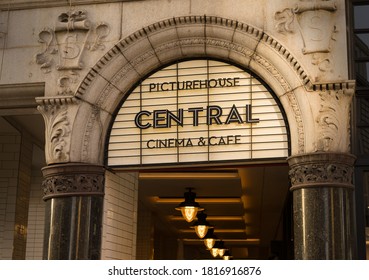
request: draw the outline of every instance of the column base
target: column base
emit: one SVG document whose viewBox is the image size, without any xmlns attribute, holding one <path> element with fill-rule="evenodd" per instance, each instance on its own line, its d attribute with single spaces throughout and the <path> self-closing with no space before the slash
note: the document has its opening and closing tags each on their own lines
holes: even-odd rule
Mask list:
<svg viewBox="0 0 369 280">
<path fill-rule="evenodd" d="M 102 218 L 103 208 L 104 182 L 104 169 L 100 166 L 81 164 L 60 164 L 58 165 L 46 167 L 42 169 L 45 178 L 43 183 L 44 193 L 44 199 L 46 203 L 44 251 L 43 259 L 57 260 L 100 259 Z"/>
<path fill-rule="evenodd" d="M 295 259 L 353 259 L 355 255 L 354 198 L 354 187 L 352 183 L 353 173 L 353 165 L 356 158 L 350 154 L 332 153 L 315 153 L 295 156 L 288 159 L 290 166 L 290 173 L 293 195 Z"/>
</svg>

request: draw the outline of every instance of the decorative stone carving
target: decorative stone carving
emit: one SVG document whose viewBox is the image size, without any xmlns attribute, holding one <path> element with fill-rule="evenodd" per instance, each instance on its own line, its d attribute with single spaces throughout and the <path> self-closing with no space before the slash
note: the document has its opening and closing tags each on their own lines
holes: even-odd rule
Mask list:
<svg viewBox="0 0 369 280">
<path fill-rule="evenodd" d="M 50 163 L 51 162 L 68 162 L 69 160 L 70 139 L 69 138 L 71 131 L 71 121 L 68 115 L 68 104 L 74 103 L 77 101 L 71 96 L 65 98 L 59 99 L 53 99 L 37 98 L 37 102 L 40 104 L 37 109 L 41 112 L 45 122 L 45 138 L 46 136 L 45 147 L 46 161 Z"/>
<path fill-rule="evenodd" d="M 54 176 L 47 178 L 43 181 L 42 186 L 44 194 L 44 200 L 46 200 L 53 197 L 62 196 L 92 195 L 103 195 L 103 186 L 104 176 L 100 175 L 78 174 L 80 175 L 72 175 L 70 176 L 66 175 L 58 176 Z"/>
<path fill-rule="evenodd" d="M 336 89 L 332 88 L 328 90 L 319 92 L 320 100 L 321 98 L 319 113 L 316 119 L 318 139 L 315 145 L 315 150 L 327 152 L 328 151 L 349 151 L 349 145 L 350 141 L 349 137 L 350 125 L 350 106 L 354 91 L 353 86 L 352 88 L 340 89 Z"/>
<path fill-rule="evenodd" d="M 59 94 L 57 95 L 66 95 L 66 96 L 74 94 L 72 89 L 74 84 L 75 85 L 77 84 L 79 75 L 78 74 L 76 71 L 69 71 L 69 75 L 64 75 L 59 78 L 57 84 L 59 88 L 57 93 Z"/>
<path fill-rule="evenodd" d="M 314 54 L 312 61 L 313 64 L 318 66 L 318 69 L 323 72 L 331 71 L 331 61 L 329 54 L 331 47 L 332 41 L 335 41 L 335 33 L 338 32 L 334 19 L 333 13 L 337 10 L 337 7 L 335 1 L 328 0 L 314 1 L 305 1 L 301 0 L 294 8 L 287 8 L 281 11 L 277 11 L 275 14 L 276 26 L 275 25 L 277 31 L 283 33 L 293 33 L 297 26 L 303 42 L 302 54 Z"/>
<path fill-rule="evenodd" d="M 288 160 L 290 167 L 289 174 L 292 186 L 291 191 L 299 188 L 320 187 L 338 187 L 353 188 L 353 165 L 355 160 L 354 156 L 349 154 L 329 153 L 315 153 L 311 154 L 306 154 L 290 157 Z"/>
<path fill-rule="evenodd" d="M 83 69 L 83 56 L 86 49 L 90 51 L 102 50 L 105 48 L 103 41 L 110 32 L 110 28 L 107 23 L 101 22 L 94 25 L 87 17 L 87 12 L 83 10 L 70 11 L 60 14 L 54 28 L 46 28 L 39 33 L 39 41 L 42 45 L 42 51 L 36 54 L 36 63 L 39 64 L 44 73 L 50 73 L 54 65 L 57 70 L 62 72 L 58 82 L 60 89 L 57 93 L 61 94 L 70 94 L 71 88 L 66 84 L 74 83 L 77 71 Z"/>
<path fill-rule="evenodd" d="M 289 8 L 287 8 L 281 11 L 277 11 L 275 14 L 276 26 L 275 26 L 278 32 L 284 33 L 285 32 L 289 33 L 293 33 L 293 29 L 292 25 L 294 21 L 294 17 L 293 10 Z"/>
<path fill-rule="evenodd" d="M 104 196 L 104 171 L 102 167 L 92 165 L 68 164 L 63 165 L 56 165 L 43 168 L 44 180 L 42 184 L 44 195 L 43 199 L 45 200 L 56 197 L 67 196 L 76 196 L 93 195 Z"/>
<path fill-rule="evenodd" d="M 94 106 L 92 109 L 92 114 L 89 116 L 83 137 L 82 156 L 82 160 L 86 162 L 90 160 L 89 157 L 89 146 L 91 142 L 91 137 L 95 137 L 96 140 L 98 138 L 99 147 L 101 145 L 102 139 L 103 124 L 101 122 L 100 110 L 98 107 Z"/>
<path fill-rule="evenodd" d="M 39 38 L 38 42 L 42 44 L 43 45 L 43 49 L 41 52 L 37 53 L 35 59 L 36 59 L 36 63 L 39 64 L 44 73 L 48 73 L 51 71 L 51 67 L 53 63 L 53 55 L 57 53 L 58 51 L 57 47 L 55 45 L 54 31 L 50 28 L 46 28 L 39 33 Z"/>
</svg>

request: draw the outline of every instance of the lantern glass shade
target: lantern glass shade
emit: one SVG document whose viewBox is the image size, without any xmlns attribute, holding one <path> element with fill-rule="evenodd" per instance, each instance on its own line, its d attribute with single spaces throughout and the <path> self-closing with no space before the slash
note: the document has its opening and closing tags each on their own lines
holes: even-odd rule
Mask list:
<svg viewBox="0 0 369 280">
<path fill-rule="evenodd" d="M 190 206 L 183 206 L 185 207 L 181 207 L 181 212 L 184 219 L 188 222 L 192 222 L 195 218 L 197 214 L 198 210 L 198 207 Z"/>
<path fill-rule="evenodd" d="M 206 238 L 205 240 L 204 238 L 204 243 L 207 249 L 212 249 L 216 241 L 214 238 Z"/>
<path fill-rule="evenodd" d="M 226 249 L 224 248 L 220 248 L 222 249 L 218 249 L 218 253 L 220 257 L 223 257 L 226 251 Z"/>
<path fill-rule="evenodd" d="M 229 251 L 228 249 L 224 254 L 223 257 L 224 260 L 229 260 L 233 257 L 232 256 Z"/>
<path fill-rule="evenodd" d="M 197 214 L 197 220 L 192 226 L 192 228 L 194 228 L 196 233 L 199 238 L 203 239 L 206 235 L 211 227 L 212 228 L 213 228 L 206 220 L 207 215 L 203 212 L 205 211 L 199 211 Z"/>
<path fill-rule="evenodd" d="M 230 260 L 231 258 L 232 257 L 228 255 L 224 255 L 223 258 L 225 260 Z"/>
<path fill-rule="evenodd" d="M 179 210 L 180 210 L 184 219 L 188 222 L 192 222 L 195 218 L 197 214 L 198 210 L 199 211 L 205 210 L 202 207 L 201 209 L 199 205 L 196 201 L 195 203 L 196 193 L 192 192 L 191 193 L 191 188 L 189 188 L 189 191 L 184 193 L 185 201 L 181 203 L 180 204 L 179 206 L 174 209 Z"/>
<path fill-rule="evenodd" d="M 195 231 L 198 237 L 200 238 L 204 238 L 206 235 L 208 231 L 208 228 L 210 228 L 206 225 L 198 225 L 196 226 L 195 227 Z"/>
<path fill-rule="evenodd" d="M 211 251 L 210 252 L 211 254 L 214 258 L 218 256 L 219 252 L 219 249 L 217 248 L 213 248 L 209 250 Z"/>
<path fill-rule="evenodd" d="M 203 238 L 204 242 L 205 245 L 208 250 L 212 249 L 218 239 L 216 235 L 214 233 L 214 229 L 213 227 L 209 227 L 208 231 L 205 237 Z"/>
</svg>

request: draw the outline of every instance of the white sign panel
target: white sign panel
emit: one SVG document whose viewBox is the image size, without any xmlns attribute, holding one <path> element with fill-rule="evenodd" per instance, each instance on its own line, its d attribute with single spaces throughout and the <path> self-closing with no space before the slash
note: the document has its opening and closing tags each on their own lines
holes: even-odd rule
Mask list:
<svg viewBox="0 0 369 280">
<path fill-rule="evenodd" d="M 108 160 L 108 165 L 118 167 L 132 167 L 158 165 L 217 162 L 230 161 L 246 161 L 257 159 L 286 158 L 288 154 L 288 135 L 284 118 L 277 104 L 272 95 L 260 81 L 247 72 L 237 67 L 221 62 L 209 60 L 193 60 L 175 64 L 160 70 L 143 81 L 129 96 L 120 109 L 113 124 L 109 141 Z"/>
</svg>

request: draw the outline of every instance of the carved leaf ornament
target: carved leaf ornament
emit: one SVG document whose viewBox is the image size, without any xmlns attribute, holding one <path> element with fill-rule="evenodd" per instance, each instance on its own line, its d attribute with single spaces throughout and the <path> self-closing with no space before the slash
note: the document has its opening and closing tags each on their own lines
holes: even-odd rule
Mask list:
<svg viewBox="0 0 369 280">
<path fill-rule="evenodd" d="M 349 104 L 353 94 L 352 90 L 329 90 L 327 91 L 323 91 L 319 93 L 321 100 L 319 113 L 316 120 L 318 127 L 318 141 L 316 144 L 316 151 L 324 151 L 324 152 L 344 149 L 348 149 L 348 147 L 341 147 L 342 143 L 349 143 L 349 139 L 345 139 L 350 136 L 347 132 L 350 126 L 348 117 L 349 115 L 350 108 Z"/>
</svg>

